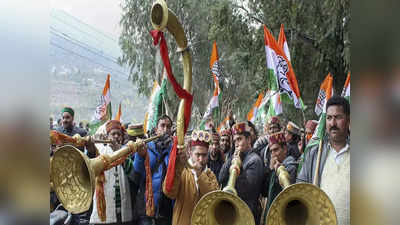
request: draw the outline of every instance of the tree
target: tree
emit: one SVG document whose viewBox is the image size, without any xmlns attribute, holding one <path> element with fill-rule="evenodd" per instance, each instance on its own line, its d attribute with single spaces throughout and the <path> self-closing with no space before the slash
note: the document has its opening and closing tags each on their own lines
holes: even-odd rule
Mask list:
<svg viewBox="0 0 400 225">
<path fill-rule="evenodd" d="M 262 24 L 266 24 L 277 38 L 281 22 L 285 25 L 285 31 L 291 52 L 292 62 L 297 78 L 303 101 L 308 107 L 305 114 L 308 119 L 315 118 L 314 106 L 319 86 L 326 74 L 330 71 L 334 76 L 334 83 L 337 93 L 341 90 L 350 67 L 350 58 L 349 23 L 350 19 L 349 0 L 327 0 L 301 1 L 293 0 L 279 1 L 275 0 L 271 1 L 208 0 L 201 1 L 189 0 L 168 1 L 168 6 L 177 16 L 184 28 L 192 56 L 193 83 L 192 87 L 194 95 L 192 125 L 196 126 L 205 110 L 214 88 L 209 65 L 212 43 L 215 39 L 218 46 L 220 64 L 223 68 L 221 81 L 222 95 L 222 119 L 230 108 L 239 120 L 244 120 L 248 111 L 260 92 L 266 89 L 267 85 L 265 53 Z M 162 64 L 158 54 L 158 48 L 154 47 L 149 33 L 151 29 L 150 16 L 151 3 L 149 1 L 123 0 L 122 5 L 123 12 L 121 21 L 122 31 L 119 42 L 123 52 L 120 63 L 130 66 L 130 77 L 133 83 L 138 86 L 140 94 L 149 95 L 152 83 L 156 79 L 160 81 Z M 171 35 L 165 34 L 170 53 L 170 58 L 174 74 L 178 81 L 182 82 L 183 76 L 179 55 L 175 53 L 176 45 Z M 169 116 L 176 117 L 179 100 L 168 83 L 166 102 L 171 111 Z M 291 105 L 284 105 L 284 111 L 285 117 L 298 122 L 302 122 L 301 113 Z"/>
</svg>

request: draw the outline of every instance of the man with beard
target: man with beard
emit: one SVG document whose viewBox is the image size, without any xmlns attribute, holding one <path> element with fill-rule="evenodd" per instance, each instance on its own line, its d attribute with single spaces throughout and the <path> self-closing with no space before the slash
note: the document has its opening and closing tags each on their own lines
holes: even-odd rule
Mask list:
<svg viewBox="0 0 400 225">
<path fill-rule="evenodd" d="M 163 192 L 170 198 L 175 200 L 173 215 L 172 225 L 189 225 L 191 220 L 192 213 L 198 201 L 206 194 L 219 188 L 219 186 L 215 174 L 207 167 L 208 155 L 208 149 L 210 142 L 210 135 L 207 131 L 195 130 L 192 135 L 189 152 L 190 156 L 189 160 L 191 165 L 193 165 L 193 169 L 185 168 L 185 166 L 187 159 L 187 155 L 185 151 L 180 151 L 176 163 L 174 183 L 171 190 L 167 191 L 166 186 L 166 182 L 163 183 Z"/>
<path fill-rule="evenodd" d="M 224 162 L 229 157 L 232 152 L 231 148 L 232 149 L 233 148 L 231 145 L 231 131 L 229 128 L 225 128 L 220 131 L 220 145 L 223 157 Z"/>
<path fill-rule="evenodd" d="M 246 122 L 236 123 L 232 128 L 232 131 L 234 138 L 235 149 L 239 150 L 242 163 L 240 170 L 240 173 L 236 180 L 235 187 L 238 195 L 248 206 L 252 212 L 256 224 L 258 225 L 259 223 L 261 212 L 261 205 L 259 199 L 261 192 L 263 176 L 263 164 L 258 154 L 252 151 L 251 138 L 251 129 Z M 229 171 L 232 164 L 232 154 L 224 164 L 221 169 L 219 176 L 219 183 L 225 188 L 229 178 Z"/>
<path fill-rule="evenodd" d="M 172 147 L 172 139 L 171 134 L 172 120 L 166 115 L 164 115 L 160 117 L 159 116 L 155 130 L 155 135 L 162 135 L 162 137 L 154 141 L 149 142 L 144 148 L 138 150 L 134 157 L 134 165 L 133 163 L 134 173 L 133 180 L 138 187 L 135 206 L 135 212 L 137 219 L 138 225 L 169 225 L 172 221 L 172 216 L 173 202 L 162 191 L 162 186 L 168 167 L 169 157 Z"/>
<path fill-rule="evenodd" d="M 58 127 L 57 130 L 59 132 L 65 134 L 69 136 L 74 136 L 72 135 L 78 134 L 82 137 L 86 136 L 87 132 L 85 130 L 81 129 L 78 127 L 74 126 L 74 110 L 70 107 L 66 107 L 61 110 L 62 121 L 62 126 Z"/>
<path fill-rule="evenodd" d="M 88 133 L 84 130 L 78 127 L 74 126 L 74 118 L 75 114 L 73 109 L 70 107 L 64 107 L 61 112 L 61 117 L 60 121 L 61 125 L 60 125 L 55 129 L 57 132 L 65 134 L 72 137 L 73 135 L 78 134 L 82 137 L 86 136 L 87 134 Z M 89 219 L 90 212 L 90 208 L 89 211 L 81 213 L 82 214 L 72 214 L 71 221 L 71 225 L 82 224 L 87 224 Z M 59 203 L 59 201 L 56 196 L 54 192 L 50 192 L 50 199 L 53 205 L 57 206 Z M 95 157 L 95 153 L 91 154 L 92 153 L 88 152 L 88 156 L 91 158 Z M 84 146 L 80 147 L 76 147 L 83 152 L 85 148 Z M 52 150 L 50 156 L 52 156 L 53 152 Z"/>
<path fill-rule="evenodd" d="M 222 151 L 220 149 L 219 141 L 219 136 L 217 133 L 213 133 L 212 135 L 211 144 L 208 149 L 209 150 L 208 157 L 208 161 L 207 165 L 216 176 L 218 176 L 221 168 L 224 162 L 223 157 Z"/>
<path fill-rule="evenodd" d="M 316 185 L 326 192 L 335 207 L 337 217 L 339 225 L 346 225 L 350 224 L 350 148 L 349 136 L 350 116 L 350 106 L 348 101 L 344 98 L 340 96 L 333 96 L 327 101 L 326 108 L 326 131 L 328 135 L 324 138 L 321 150 L 320 162 L 317 166 L 318 156 L 318 145 L 310 149 L 305 155 L 305 161 L 297 178 L 297 182 L 302 182 L 313 183 L 316 169 L 319 168 L 316 179 Z"/>
</svg>

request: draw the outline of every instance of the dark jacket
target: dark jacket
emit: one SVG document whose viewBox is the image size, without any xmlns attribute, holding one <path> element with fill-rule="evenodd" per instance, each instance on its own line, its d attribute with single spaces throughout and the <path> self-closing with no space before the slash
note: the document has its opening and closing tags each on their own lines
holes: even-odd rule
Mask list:
<svg viewBox="0 0 400 225">
<path fill-rule="evenodd" d="M 245 153 L 241 153 L 242 165 L 240 169 L 240 174 L 237 178 L 235 188 L 237 192 L 239 197 L 248 205 L 253 214 L 256 223 L 254 224 L 259 224 L 259 221 L 261 213 L 261 206 L 259 201 L 259 197 L 261 193 L 262 178 L 263 172 L 263 165 L 261 159 L 258 154 L 251 150 Z M 231 165 L 232 157 L 231 155 L 223 165 L 220 172 L 218 182 L 224 187 L 225 187 L 229 178 L 229 169 Z"/>
<path fill-rule="evenodd" d="M 319 145 L 317 144 L 313 146 L 308 150 L 308 151 L 304 153 L 304 161 L 302 165 L 302 167 L 297 177 L 296 182 L 300 182 L 313 183 L 314 178 L 315 174 L 316 164 L 318 152 Z M 328 155 L 328 141 L 326 137 L 325 138 L 323 144 L 321 155 L 320 166 L 318 175 L 319 177 L 319 181 L 316 186 L 320 186 L 320 182 L 325 163 Z"/>
<path fill-rule="evenodd" d="M 264 219 L 263 217 L 264 221 L 266 217 L 269 209 L 273 201 L 283 189 L 279 183 L 279 180 L 277 176 L 275 171 L 270 170 L 269 165 L 266 172 L 266 178 L 263 189 L 265 188 L 267 194 L 264 196 L 267 197 L 267 203 L 264 214 Z M 288 156 L 282 163 L 288 172 L 290 176 L 290 182 L 291 184 L 295 183 L 296 179 L 296 172 L 298 164 L 292 156 Z"/>
<path fill-rule="evenodd" d="M 208 161 L 207 165 L 210 170 L 214 173 L 217 178 L 219 174 L 223 164 L 224 164 L 224 160 L 222 158 L 221 154 L 217 154 L 217 158 L 216 160 L 212 160 L 210 154 L 210 152 L 208 156 Z"/>
<path fill-rule="evenodd" d="M 152 173 L 152 185 L 154 202 L 155 210 L 155 218 L 165 218 L 172 221 L 173 201 L 164 195 L 162 191 L 162 183 L 164 180 L 167 170 L 170 151 L 171 153 L 172 143 L 162 149 L 156 148 L 156 142 L 152 141 L 147 144 L 148 151 L 150 160 L 150 166 Z M 136 201 L 134 206 L 135 210 L 134 214 L 136 218 L 146 217 L 145 208 L 146 208 L 145 193 L 145 189 L 146 177 L 144 163 L 146 159 L 142 157 L 137 153 L 135 153 L 134 160 L 133 164 L 134 172 L 131 178 L 138 188 L 136 196 Z"/>
<path fill-rule="evenodd" d="M 57 127 L 56 131 L 67 135 L 70 136 L 74 136 L 72 135 L 78 134 L 82 137 L 86 136 L 87 134 L 86 130 L 84 130 L 78 127 L 74 126 L 70 129 L 65 128 L 62 126 L 58 127 Z M 76 147 L 79 149 L 83 152 L 84 151 L 84 147 Z"/>
<path fill-rule="evenodd" d="M 294 139 L 287 143 L 287 146 L 288 156 L 292 156 L 295 160 L 296 161 L 297 161 L 301 154 L 298 148 L 298 142 L 299 142 L 298 138 L 294 138 Z"/>
</svg>

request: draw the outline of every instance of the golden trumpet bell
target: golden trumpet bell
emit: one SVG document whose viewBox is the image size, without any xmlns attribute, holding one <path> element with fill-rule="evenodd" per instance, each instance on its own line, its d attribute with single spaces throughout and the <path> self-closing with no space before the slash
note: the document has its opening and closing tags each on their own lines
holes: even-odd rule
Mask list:
<svg viewBox="0 0 400 225">
<path fill-rule="evenodd" d="M 268 212 L 266 225 L 337 225 L 337 221 L 336 212 L 333 204 L 325 192 L 313 184 L 305 183 L 298 183 L 286 187 L 274 200 Z"/>
<path fill-rule="evenodd" d="M 95 182 L 94 166 L 90 159 L 79 150 L 72 146 L 68 145 L 60 147 L 56 152 L 55 150 L 50 166 L 50 177 L 53 189 L 65 209 L 74 214 L 83 212 L 88 210 L 92 202 L 92 197 L 94 192 Z"/>
<path fill-rule="evenodd" d="M 201 198 L 197 205 L 196 205 L 192 215 L 191 221 L 191 225 L 253 225 L 255 224 L 253 215 L 251 211 L 248 207 L 246 203 L 236 195 L 229 192 L 220 190 L 211 192 Z"/>
</svg>

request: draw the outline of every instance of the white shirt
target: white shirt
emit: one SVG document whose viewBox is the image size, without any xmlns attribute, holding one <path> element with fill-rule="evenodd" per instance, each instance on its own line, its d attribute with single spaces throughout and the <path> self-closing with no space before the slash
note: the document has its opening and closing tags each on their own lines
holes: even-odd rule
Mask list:
<svg viewBox="0 0 400 225">
<path fill-rule="evenodd" d="M 345 152 L 349 151 L 349 147 L 350 147 L 348 143 L 341 149 L 340 149 L 338 153 L 330 144 L 329 142 L 328 147 L 332 152 L 333 156 L 335 159 L 336 164 L 338 165 L 342 161 L 343 155 Z"/>
</svg>

